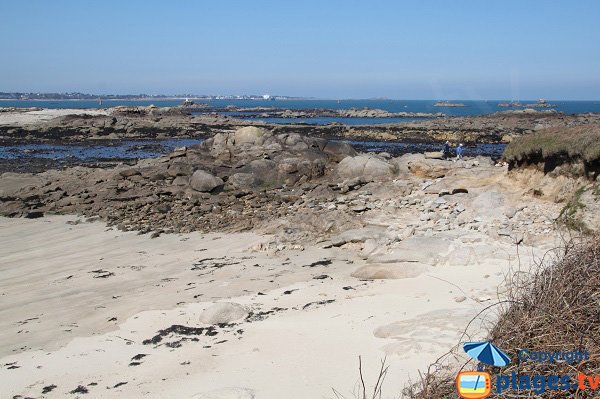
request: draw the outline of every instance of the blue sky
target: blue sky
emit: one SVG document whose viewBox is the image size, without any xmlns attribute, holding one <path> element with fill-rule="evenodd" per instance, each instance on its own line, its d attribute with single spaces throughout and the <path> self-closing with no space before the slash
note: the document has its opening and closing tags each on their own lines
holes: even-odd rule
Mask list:
<svg viewBox="0 0 600 399">
<path fill-rule="evenodd" d="M 0 91 L 80 91 L 104 94 L 117 93 L 277 94 L 329 98 L 353 98 L 386 97 L 398 99 L 600 99 L 600 2 L 595 0 L 559 1 L 516 0 L 490 1 L 479 0 L 361 1 L 213 0 L 129 1 L 0 0 Z"/>
</svg>

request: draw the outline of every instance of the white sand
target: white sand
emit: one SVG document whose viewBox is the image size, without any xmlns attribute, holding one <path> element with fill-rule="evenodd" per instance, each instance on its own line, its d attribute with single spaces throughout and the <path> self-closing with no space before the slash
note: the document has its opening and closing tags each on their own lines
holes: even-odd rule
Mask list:
<svg viewBox="0 0 600 399">
<path fill-rule="evenodd" d="M 43 109 L 39 110 L 22 110 L 11 112 L 0 112 L 0 125 L 28 125 L 53 119 L 59 117 L 69 115 L 107 115 L 107 111 L 99 109 Z"/>
<path fill-rule="evenodd" d="M 0 219 L 0 298 L 0 381 L 0 396 L 63 397 L 79 385 L 86 386 L 89 394 L 66 396 L 121 398 L 189 398 L 333 398 L 332 387 L 349 396 L 358 380 L 358 356 L 362 354 L 367 382 L 374 380 L 379 360 L 387 354 L 390 369 L 383 397 L 397 397 L 400 389 L 422 369 L 457 343 L 468 321 L 493 298 L 514 255 L 514 247 L 497 242 L 487 258 L 431 268 L 414 279 L 359 281 L 349 275 L 365 263 L 350 250 L 311 248 L 277 253 L 253 252 L 249 248 L 269 238 L 251 234 L 166 235 L 155 239 L 108 229 L 100 222 L 69 225 L 77 217 L 53 216 L 36 220 Z M 165 337 L 159 346 L 141 343 L 172 324 L 200 327 L 199 317 L 202 311 L 217 301 L 238 302 L 256 312 L 284 308 L 261 321 L 241 322 L 212 336 L 198 336 L 198 342 L 183 341 L 177 349 L 163 345 L 183 337 Z M 202 258 L 224 258 L 228 264 L 217 270 L 190 270 Z M 302 267 L 321 259 L 333 259 L 329 266 Z M 98 269 L 115 274 L 105 278 L 94 278 Z M 328 300 L 335 302 L 302 308 L 308 303 Z M 41 395 L 43 386 L 57 385 L 49 394 Z M 129 365 L 137 354 L 146 354 L 137 365 Z M 484 245 L 490 245 L 488 237 L 479 236 Z M 324 273 L 331 278 L 312 279 Z M 463 301 L 454 300 L 462 296 L 469 297 Z"/>
</svg>

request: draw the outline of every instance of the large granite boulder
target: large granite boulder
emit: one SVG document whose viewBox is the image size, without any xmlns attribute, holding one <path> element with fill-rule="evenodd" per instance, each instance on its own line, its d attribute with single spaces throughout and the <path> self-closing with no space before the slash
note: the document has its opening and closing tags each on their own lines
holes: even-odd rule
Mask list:
<svg viewBox="0 0 600 399">
<path fill-rule="evenodd" d="M 213 136 L 213 137 L 208 139 L 204 142 L 205 146 L 211 149 L 221 148 L 229 146 L 232 144 L 229 134 L 223 133 L 218 133 Z"/>
<path fill-rule="evenodd" d="M 192 172 L 192 167 L 193 166 L 188 163 L 180 162 L 172 162 L 168 167 L 167 172 L 170 176 L 174 177 L 179 176 L 187 176 L 191 174 Z"/>
<path fill-rule="evenodd" d="M 233 189 L 240 189 L 251 188 L 255 186 L 257 181 L 253 174 L 249 173 L 236 173 L 231 175 L 227 181 L 227 185 Z"/>
<path fill-rule="evenodd" d="M 321 201 L 333 201 L 337 196 L 335 192 L 326 184 L 321 184 L 316 187 L 305 195 L 309 199 L 315 199 Z"/>
<path fill-rule="evenodd" d="M 349 144 L 341 142 L 335 141 L 328 141 L 322 148 L 323 152 L 328 155 L 331 160 L 338 162 L 342 160 L 347 157 L 352 157 L 357 155 L 356 150 Z"/>
<path fill-rule="evenodd" d="M 417 160 L 413 161 L 408 164 L 408 168 L 411 173 L 419 177 L 426 178 L 432 178 L 432 179 L 444 177 L 448 173 L 452 167 L 452 163 L 443 160 L 431 159 L 425 159 L 421 160 Z"/>
<path fill-rule="evenodd" d="M 201 192 L 209 192 L 224 184 L 224 182 L 222 179 L 202 170 L 198 170 L 193 173 L 190 179 L 190 186 L 193 190 Z"/>
<path fill-rule="evenodd" d="M 259 139 L 265 135 L 265 131 L 263 129 L 253 126 L 249 126 L 238 129 L 235 133 L 234 136 L 234 145 L 251 144 L 259 144 Z"/>
<path fill-rule="evenodd" d="M 303 162 L 303 158 L 285 158 L 280 161 L 277 167 L 278 167 L 278 171 L 283 174 L 290 174 L 298 172 L 299 163 Z"/>
<path fill-rule="evenodd" d="M 262 184 L 269 187 L 278 184 L 279 180 L 278 170 L 277 163 L 271 160 L 265 159 L 255 159 L 239 170 L 243 173 L 248 173 L 252 175 L 258 184 Z"/>
<path fill-rule="evenodd" d="M 338 175 L 344 178 L 349 179 L 360 177 L 369 181 L 374 181 L 385 180 L 393 178 L 396 173 L 396 169 L 393 165 L 382 159 L 369 155 L 359 155 L 354 157 L 346 157 L 338 164 L 337 169 Z"/>
</svg>

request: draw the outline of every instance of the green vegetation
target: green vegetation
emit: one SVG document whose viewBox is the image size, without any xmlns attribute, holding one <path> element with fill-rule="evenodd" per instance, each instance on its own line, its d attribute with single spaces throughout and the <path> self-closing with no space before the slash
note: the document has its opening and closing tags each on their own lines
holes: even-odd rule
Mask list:
<svg viewBox="0 0 600 399">
<path fill-rule="evenodd" d="M 259 186 L 260 188 L 265 189 L 269 189 L 273 188 L 277 186 L 277 182 L 273 181 L 262 181 Z"/>
<path fill-rule="evenodd" d="M 558 218 L 558 222 L 564 225 L 569 229 L 578 231 L 584 234 L 591 234 L 591 232 L 581 220 L 579 211 L 586 207 L 581 202 L 581 197 L 583 193 L 587 191 L 586 187 L 580 187 L 573 195 L 571 199 L 562 210 Z"/>
<path fill-rule="evenodd" d="M 526 162 L 529 160 L 544 160 L 553 157 L 567 156 L 572 159 L 579 159 L 589 163 L 600 162 L 600 125 L 583 125 L 579 126 L 555 128 L 545 129 L 537 132 L 518 137 L 511 141 L 505 150 L 503 156 L 506 161 L 516 163 Z"/>
</svg>

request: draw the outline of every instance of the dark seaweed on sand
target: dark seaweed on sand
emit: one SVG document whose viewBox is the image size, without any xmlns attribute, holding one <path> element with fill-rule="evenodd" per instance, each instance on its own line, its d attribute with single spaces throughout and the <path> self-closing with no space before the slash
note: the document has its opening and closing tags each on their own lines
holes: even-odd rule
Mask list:
<svg viewBox="0 0 600 399">
<path fill-rule="evenodd" d="M 165 337 L 172 334 L 176 335 L 191 336 L 214 336 L 218 334 L 218 328 L 225 328 L 233 326 L 235 324 L 220 323 L 215 325 L 207 327 L 192 327 L 180 325 L 173 325 L 163 330 L 159 330 L 157 334 L 153 337 L 149 339 L 144 340 L 143 345 L 156 344 L 160 343 L 163 339 Z"/>
<path fill-rule="evenodd" d="M 307 265 L 302 266 L 305 267 L 311 267 L 322 266 L 326 266 L 332 264 L 332 260 L 328 259 L 324 259 L 322 260 L 316 261 Z"/>
</svg>

